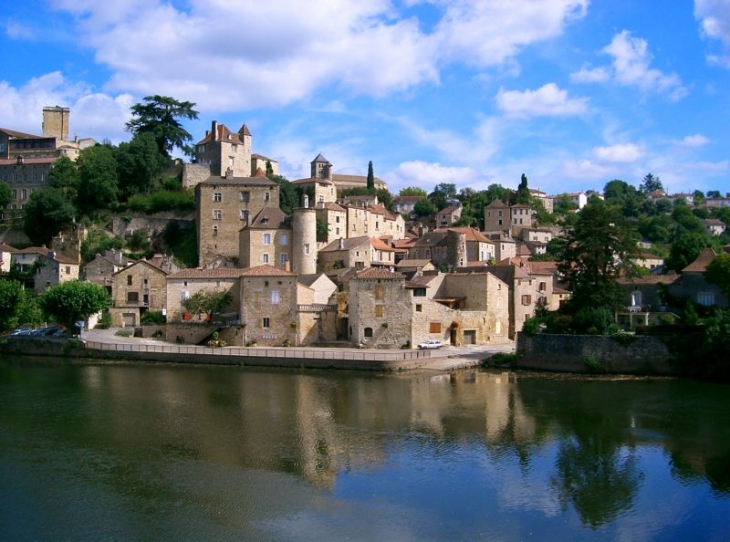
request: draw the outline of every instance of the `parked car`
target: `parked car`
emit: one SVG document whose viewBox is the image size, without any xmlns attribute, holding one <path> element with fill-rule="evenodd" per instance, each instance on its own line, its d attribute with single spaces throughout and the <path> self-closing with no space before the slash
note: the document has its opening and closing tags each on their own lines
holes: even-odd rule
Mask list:
<svg viewBox="0 0 730 542">
<path fill-rule="evenodd" d="M 11 337 L 12 336 L 26 336 L 31 334 L 33 330 L 32 328 L 26 327 L 19 327 L 10 332 Z"/>
<path fill-rule="evenodd" d="M 442 341 L 438 340 L 429 340 L 418 344 L 418 349 L 438 349 L 442 347 L 443 345 Z"/>
</svg>

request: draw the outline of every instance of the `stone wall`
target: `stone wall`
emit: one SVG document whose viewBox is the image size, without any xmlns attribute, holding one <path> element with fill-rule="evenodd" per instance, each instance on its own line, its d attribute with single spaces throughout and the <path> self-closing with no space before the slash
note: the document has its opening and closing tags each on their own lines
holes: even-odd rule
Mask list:
<svg viewBox="0 0 730 542">
<path fill-rule="evenodd" d="M 619 374 L 677 374 L 671 362 L 673 356 L 659 337 L 651 336 L 589 336 L 539 334 L 530 337 L 518 332 L 516 344 L 516 366 L 522 368 L 576 373 L 599 372 Z"/>
</svg>

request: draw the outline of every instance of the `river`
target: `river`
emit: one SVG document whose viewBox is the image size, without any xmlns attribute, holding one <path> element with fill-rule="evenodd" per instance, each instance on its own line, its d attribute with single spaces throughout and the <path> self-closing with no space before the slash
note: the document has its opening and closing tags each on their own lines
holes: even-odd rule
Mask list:
<svg viewBox="0 0 730 542">
<path fill-rule="evenodd" d="M 4 541 L 61 540 L 478 540 L 727 540 L 730 536 L 730 413 L 727 386 L 672 379 L 596 378 L 473 370 L 447 375 L 421 374 L 396 375 L 159 365 L 72 364 L 4 360 L 0 364 L 0 539 Z"/>
</svg>

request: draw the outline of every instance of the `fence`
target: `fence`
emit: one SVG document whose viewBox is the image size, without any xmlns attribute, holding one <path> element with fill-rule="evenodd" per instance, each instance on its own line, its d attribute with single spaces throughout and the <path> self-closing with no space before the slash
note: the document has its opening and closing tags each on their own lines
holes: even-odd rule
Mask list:
<svg viewBox="0 0 730 542">
<path fill-rule="evenodd" d="M 206 358 L 213 356 L 248 358 L 266 358 L 273 359 L 375 362 L 388 363 L 421 360 L 432 357 L 432 350 L 376 351 L 344 349 L 339 349 L 266 347 L 234 347 L 214 348 L 202 346 L 194 346 L 163 344 L 158 345 L 105 343 L 93 341 L 86 341 L 86 349 L 108 352 L 155 354 L 163 354 L 177 356 L 198 356 Z"/>
</svg>

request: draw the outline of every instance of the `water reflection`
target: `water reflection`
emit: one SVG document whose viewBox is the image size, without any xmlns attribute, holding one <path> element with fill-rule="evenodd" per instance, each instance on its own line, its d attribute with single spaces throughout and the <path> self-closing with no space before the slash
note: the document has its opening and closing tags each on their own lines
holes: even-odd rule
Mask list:
<svg viewBox="0 0 730 542">
<path fill-rule="evenodd" d="M 138 514 L 174 522 L 173 530 L 188 529 L 196 514 L 224 530 L 201 533 L 225 538 L 232 533 L 289 538 L 303 524 L 291 521 L 291 515 L 327 516 L 330 529 L 353 524 L 358 513 L 345 503 L 383 511 L 390 529 L 399 523 L 393 510 L 423 520 L 402 535 L 433 539 L 452 531 L 470 539 L 477 530 L 502 538 L 522 537 L 561 516 L 575 517 L 592 532 L 611 524 L 617 531 L 631 523 L 634 538 L 642 538 L 636 526 L 649 503 L 668 487 L 687 487 L 688 506 L 713 510 L 727 505 L 730 481 L 730 432 L 725 405 L 726 387 L 672 380 L 589 380 L 475 371 L 446 375 L 379 376 L 336 373 L 263 372 L 248 369 L 153 366 L 56 366 L 0 363 L 0 444 L 7 446 L 1 457 L 22 470 L 30 464 L 51 464 L 53 470 L 82 488 L 101 487 L 103 496 L 130 526 Z M 646 539 L 681 528 L 660 515 L 644 533 Z M 715 491 L 714 502 L 695 494 L 697 484 Z M 138 534 L 142 539 L 172 525 L 164 522 Z M 385 526 L 363 524 L 369 535 Z M 564 532 L 581 532 L 567 520 Z M 713 534 L 718 516 L 705 526 Z M 62 457 L 57 465 L 50 450 Z M 320 524 L 309 534 L 320 535 Z"/>
</svg>

